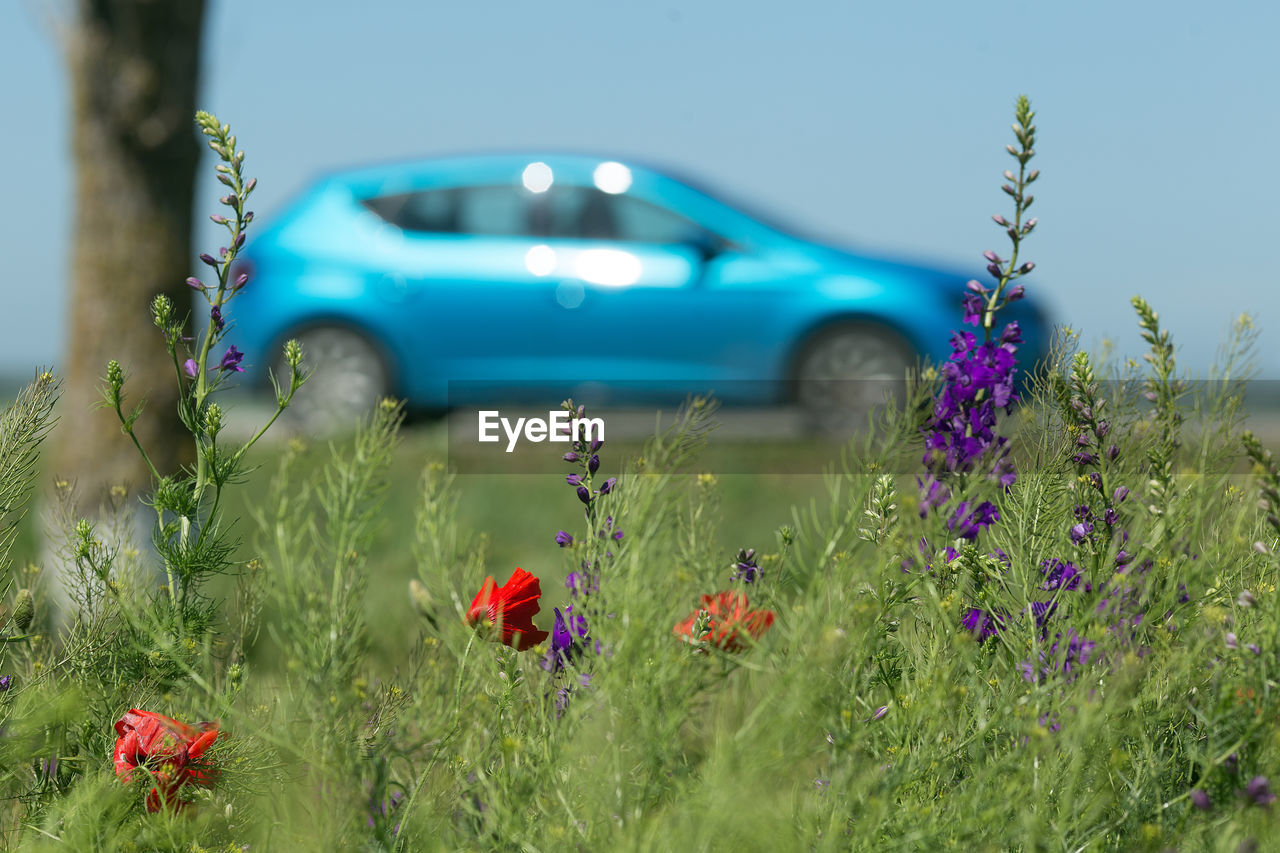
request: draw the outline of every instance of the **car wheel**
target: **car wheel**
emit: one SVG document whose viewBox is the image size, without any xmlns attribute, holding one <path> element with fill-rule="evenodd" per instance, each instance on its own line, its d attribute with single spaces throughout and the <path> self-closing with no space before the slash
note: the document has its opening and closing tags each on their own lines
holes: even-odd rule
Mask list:
<svg viewBox="0 0 1280 853">
<path fill-rule="evenodd" d="M 917 355 L 911 346 L 898 334 L 884 327 L 870 324 L 847 324 L 822 331 L 803 348 L 794 373 L 796 398 L 802 409 L 808 429 L 827 435 L 850 436 L 867 426 L 869 415 L 889 399 L 902 400 L 905 395 L 907 371 L 916 365 Z"/>
<path fill-rule="evenodd" d="M 369 339 L 354 330 L 338 326 L 313 326 L 295 335 L 303 348 L 302 370 L 311 376 L 296 393 L 288 411 L 289 417 L 305 431 L 314 435 L 329 435 L 349 430 L 383 398 L 390 393 L 390 375 L 381 353 Z M 290 374 L 283 356 L 277 362 L 275 375 L 282 380 Z"/>
</svg>

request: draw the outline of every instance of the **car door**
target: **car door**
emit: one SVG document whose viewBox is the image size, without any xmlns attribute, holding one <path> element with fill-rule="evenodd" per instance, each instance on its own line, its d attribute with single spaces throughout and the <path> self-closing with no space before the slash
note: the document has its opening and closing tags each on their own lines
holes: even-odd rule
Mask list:
<svg viewBox="0 0 1280 853">
<path fill-rule="evenodd" d="M 624 192 L 607 192 L 596 186 L 561 186 L 546 195 L 548 243 L 548 275 L 556 278 L 564 318 L 560 324 L 577 330 L 584 358 L 575 368 L 579 376 L 616 388 L 621 396 L 666 398 L 713 391 L 723 398 L 760 398 L 760 390 L 741 387 L 745 382 L 763 378 L 751 344 L 751 329 L 765 321 L 772 295 L 769 288 L 732 285 L 772 277 L 746 248 L 666 207 Z"/>
<path fill-rule="evenodd" d="M 459 403 L 506 388 L 508 397 L 548 376 L 562 372 L 562 359 L 574 349 L 555 325 L 560 316 L 555 282 L 538 273 L 536 248 L 544 242 L 530 236 L 530 191 L 519 185 L 498 183 L 431 189 L 377 200 L 379 216 L 396 226 L 384 235 L 381 253 L 390 272 L 382 287 L 398 305 L 404 340 L 411 340 L 413 375 L 409 380 L 429 398 Z"/>
</svg>

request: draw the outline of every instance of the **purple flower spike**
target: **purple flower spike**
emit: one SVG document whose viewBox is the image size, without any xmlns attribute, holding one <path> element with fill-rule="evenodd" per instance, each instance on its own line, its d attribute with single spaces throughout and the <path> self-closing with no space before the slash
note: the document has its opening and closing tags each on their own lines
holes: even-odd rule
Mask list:
<svg viewBox="0 0 1280 853">
<path fill-rule="evenodd" d="M 198 371 L 198 366 L 194 359 L 187 359 L 184 364 L 183 368 L 185 373 L 192 378 L 196 378 Z"/>
<path fill-rule="evenodd" d="M 981 321 L 985 306 L 981 298 L 977 295 L 969 294 L 964 297 L 962 302 L 963 308 L 963 322 L 969 325 L 978 325 Z"/>
<path fill-rule="evenodd" d="M 233 345 L 228 348 L 219 364 L 219 370 L 224 371 L 230 370 L 236 372 L 245 372 L 240 363 L 245 355 Z"/>
<path fill-rule="evenodd" d="M 1190 797 L 1192 804 L 1198 809 L 1204 811 L 1208 811 L 1211 806 L 1209 795 L 1202 789 L 1196 789 L 1191 792 Z"/>
<path fill-rule="evenodd" d="M 195 277 L 188 277 L 185 283 L 194 290 L 201 291 L 205 290 L 205 286 L 201 280 Z"/>
<path fill-rule="evenodd" d="M 573 537 L 563 530 L 556 533 L 555 540 L 558 546 L 562 548 L 571 546 L 573 542 Z"/>
</svg>

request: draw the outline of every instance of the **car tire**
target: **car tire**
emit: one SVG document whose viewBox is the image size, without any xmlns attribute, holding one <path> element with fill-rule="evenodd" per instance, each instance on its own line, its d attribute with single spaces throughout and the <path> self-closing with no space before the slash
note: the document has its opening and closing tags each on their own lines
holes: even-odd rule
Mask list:
<svg viewBox="0 0 1280 853">
<path fill-rule="evenodd" d="M 347 432 L 381 400 L 391 392 L 390 372 L 383 354 L 371 340 L 356 330 L 338 325 L 315 325 L 302 330 L 294 335 L 303 348 L 302 370 L 310 376 L 295 395 L 287 412 L 290 420 L 304 432 L 318 436 L 326 436 Z M 275 375 L 282 383 L 289 374 L 289 368 L 282 355 L 275 366 Z"/>
<path fill-rule="evenodd" d="M 802 349 L 793 374 L 795 400 L 801 407 L 806 427 L 812 432 L 829 436 L 848 437 L 866 428 L 872 413 L 889 399 L 901 401 L 905 398 L 907 372 L 917 364 L 918 355 L 901 335 L 883 326 L 867 323 L 847 323 L 825 329 L 814 336 Z"/>
</svg>

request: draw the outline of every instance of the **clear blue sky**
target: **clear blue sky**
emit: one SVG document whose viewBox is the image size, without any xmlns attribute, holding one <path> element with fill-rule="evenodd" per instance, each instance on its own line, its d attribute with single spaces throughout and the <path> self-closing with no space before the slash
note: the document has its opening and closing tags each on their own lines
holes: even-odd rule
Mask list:
<svg viewBox="0 0 1280 853">
<path fill-rule="evenodd" d="M 1039 265 L 1027 286 L 1044 291 L 1058 318 L 1082 330 L 1087 345 L 1112 337 L 1122 354 L 1142 349 L 1127 299 L 1139 291 L 1154 303 L 1192 371 L 1205 372 L 1230 320 L 1248 310 L 1265 329 L 1258 355 L 1262 376 L 1280 378 L 1280 275 L 1275 258 L 1280 176 L 1274 164 L 1280 132 L 1280 5 L 1261 2 L 1010 2 L 760 2 L 756 0 L 431 3 L 420 0 L 330 4 L 292 0 L 209 0 L 201 104 L 232 124 L 260 181 L 255 208 L 265 217 L 316 175 L 334 167 L 477 149 L 564 147 L 635 156 L 697 174 L 804 227 L 852 246 L 981 270 L 983 249 L 1004 250 L 1004 238 L 988 216 L 1009 210 L 998 188 L 1015 96 L 1027 92 L 1039 114 L 1037 231 L 1025 254 Z M 7 200 L 0 208 L 4 332 L 0 337 L 0 372 L 59 362 L 64 335 L 71 201 L 67 90 L 56 33 L 71 2 L 10 0 L 0 3 L 0 136 Z M 200 175 L 202 213 L 210 211 L 218 190 L 209 165 Z M 206 223 L 197 252 L 217 245 L 218 231 Z"/>
</svg>

